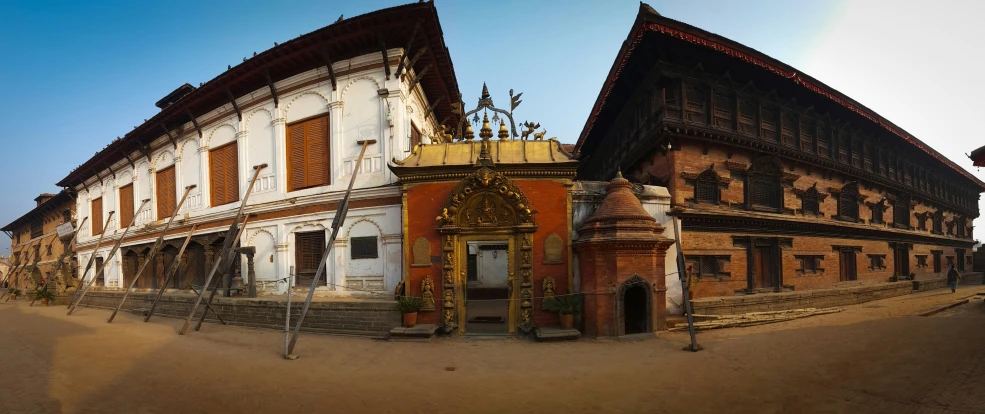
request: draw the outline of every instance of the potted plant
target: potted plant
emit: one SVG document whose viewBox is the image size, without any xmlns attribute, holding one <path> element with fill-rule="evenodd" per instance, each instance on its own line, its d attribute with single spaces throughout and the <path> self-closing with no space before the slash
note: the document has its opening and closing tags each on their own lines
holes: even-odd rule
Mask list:
<svg viewBox="0 0 985 414">
<path fill-rule="evenodd" d="M 397 308 L 402 314 L 404 326 L 410 328 L 416 325 L 418 311 L 424 306 L 424 301 L 420 298 L 408 296 L 400 296 L 397 301 Z"/>
<path fill-rule="evenodd" d="M 896 282 L 899 280 L 899 276 L 898 273 L 894 272 L 890 279 L 890 282 Z"/>
<path fill-rule="evenodd" d="M 47 289 L 43 289 L 36 292 L 36 299 L 40 299 L 43 306 L 48 306 L 50 302 L 54 300 L 56 296 L 52 292 Z"/>
<path fill-rule="evenodd" d="M 568 295 L 561 295 L 544 299 L 542 309 L 549 311 L 558 313 L 562 329 L 569 330 L 573 329 L 575 313 L 580 313 L 582 309 L 582 296 L 579 294 L 572 294 Z"/>
</svg>

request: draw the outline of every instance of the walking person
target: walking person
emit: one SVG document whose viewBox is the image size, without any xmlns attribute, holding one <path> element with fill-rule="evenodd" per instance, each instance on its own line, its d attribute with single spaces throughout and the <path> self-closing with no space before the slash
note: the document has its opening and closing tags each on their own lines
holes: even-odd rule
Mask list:
<svg viewBox="0 0 985 414">
<path fill-rule="evenodd" d="M 956 291 L 957 285 L 959 277 L 960 277 L 958 272 L 955 268 L 953 264 L 952 264 L 947 274 L 947 284 L 951 289 L 954 294 Z"/>
</svg>

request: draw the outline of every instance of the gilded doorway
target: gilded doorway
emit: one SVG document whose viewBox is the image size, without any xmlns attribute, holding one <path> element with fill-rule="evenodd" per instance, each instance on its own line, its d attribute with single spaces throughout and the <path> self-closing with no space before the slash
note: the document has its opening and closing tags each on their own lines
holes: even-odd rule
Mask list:
<svg viewBox="0 0 985 414">
<path fill-rule="evenodd" d="M 468 333 L 469 251 L 470 246 L 499 246 L 492 249 L 506 255 L 505 296 L 507 317 L 505 322 L 507 334 L 514 334 L 518 331 L 529 332 L 533 327 L 533 300 L 532 255 L 533 233 L 536 229 L 533 218 L 534 213 L 522 192 L 505 176 L 486 167 L 482 167 L 462 180 L 449 195 L 441 214 L 437 218 L 440 224 L 438 231 L 442 236 L 442 294 L 441 301 L 442 323 L 445 332 Z"/>
</svg>

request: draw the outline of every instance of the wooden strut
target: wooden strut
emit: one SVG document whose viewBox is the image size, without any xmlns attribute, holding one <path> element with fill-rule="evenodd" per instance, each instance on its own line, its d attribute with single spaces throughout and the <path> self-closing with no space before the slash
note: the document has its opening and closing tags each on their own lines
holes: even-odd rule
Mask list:
<svg viewBox="0 0 985 414">
<path fill-rule="evenodd" d="M 192 114 L 191 110 L 186 108 L 186 112 L 198 133 L 200 139 L 201 138 L 203 137 L 202 131 L 197 121 L 197 118 Z"/>
<path fill-rule="evenodd" d="M 326 263 L 330 255 L 339 231 L 345 219 L 348 209 L 349 199 L 356 179 L 361 169 L 362 161 L 368 146 L 376 143 L 376 140 L 368 140 L 364 141 L 358 141 L 362 146 L 356 165 L 345 195 L 343 199 L 339 205 L 331 226 L 331 236 L 327 243 L 315 274 L 311 285 L 288 346 L 287 352 L 288 356 L 292 354 L 298 338 L 304 319 L 312 301 L 315 290 L 321 277 L 325 270 Z"/>
<path fill-rule="evenodd" d="M 206 309 L 203 315 L 203 320 L 208 311 L 211 311 L 216 317 L 223 325 L 228 325 L 227 323 L 213 307 L 207 302 L 205 302 Z M 189 286 L 190 288 L 196 295 L 200 293 L 193 286 Z M 204 286 L 203 291 L 204 293 Z"/>
<path fill-rule="evenodd" d="M 246 225 L 249 219 L 249 215 L 247 215 L 238 230 L 234 239 L 235 241 L 229 248 L 227 264 L 224 273 L 228 272 L 231 269 L 235 259 L 235 248 L 243 232 L 245 231 Z M 205 319 L 208 309 L 212 309 L 211 304 L 218 290 L 220 278 L 216 278 L 216 282 L 211 292 L 208 300 L 204 302 L 205 306 L 208 308 L 202 315 L 196 325 L 195 330 L 199 331 Z M 208 289 L 209 284 L 205 284 L 201 293 L 196 292 L 196 293 L 204 296 L 204 294 Z M 226 323 L 219 317 L 220 321 L 224 324 Z M 213 311 L 218 317 L 218 313 L 213 310 Z"/>
<path fill-rule="evenodd" d="M 138 215 L 135 214 L 121 236 L 110 251 L 106 256 L 106 260 L 97 268 L 91 280 L 85 284 L 83 289 L 77 293 L 78 298 L 76 300 L 69 309 L 67 314 L 70 315 L 73 313 L 88 291 L 98 278 L 98 275 L 101 274 L 107 264 L 111 262 L 113 257 L 116 253 L 124 240 L 128 232 L 135 222 Z M 136 210 L 137 211 L 142 210 L 146 204 L 150 202 L 150 199 L 145 199 Z M 93 253 L 93 257 L 95 256 L 96 252 L 94 249 Z M 83 279 L 85 275 L 83 272 Z"/>
<path fill-rule="evenodd" d="M 333 91 L 337 90 L 337 81 L 333 67 L 333 63 L 326 49 L 319 52 L 326 65 L 328 70 Z"/>
<path fill-rule="evenodd" d="M 405 65 L 406 58 L 408 53 L 412 47 L 417 35 L 421 25 L 419 20 L 415 25 L 410 38 L 408 41 L 407 47 L 402 52 L 396 71 L 396 75 L 399 80 L 403 78 L 402 71 Z"/>
<path fill-rule="evenodd" d="M 165 236 L 172 223 L 186 200 L 191 190 L 197 187 L 196 185 L 186 186 L 186 190 L 171 216 L 161 232 L 158 238 L 143 263 L 138 270 L 123 296 L 119 304 L 111 314 L 107 323 L 111 323 L 124 304 L 130 292 L 134 287 L 137 281 L 147 266 L 154 258 L 163 246 Z"/>
<path fill-rule="evenodd" d="M 380 35 L 378 35 L 378 44 L 382 55 L 383 63 L 385 71 L 386 79 L 389 80 L 391 75 L 391 70 L 390 65 L 388 59 L 387 50 L 384 38 Z"/>
<path fill-rule="evenodd" d="M 48 284 L 52 278 L 57 277 L 57 275 L 63 265 L 64 259 L 70 255 L 77 241 L 80 232 L 76 231 L 70 244 L 63 253 L 59 256 L 58 261 L 54 268 L 50 273 L 49 277 L 43 279 L 42 285 L 36 290 L 40 291 L 45 290 Z M 79 226 L 80 229 L 88 219 L 90 217 L 85 217 Z M 29 306 L 33 306 L 37 299 L 37 295 L 36 294 Z"/>
<path fill-rule="evenodd" d="M 175 139 L 171 133 L 171 131 L 162 123 L 163 124 L 159 124 L 166 134 L 167 137 L 172 144 L 175 150 L 176 148 L 177 150 L 177 144 Z"/>
<path fill-rule="evenodd" d="M 5 282 L 13 276 L 16 272 L 25 270 L 29 266 L 31 250 L 31 243 L 27 247 L 27 251 L 24 258 L 23 262 L 19 263 L 12 271 L 8 272 L 7 276 L 2 280 Z M 0 299 L 7 295 L 7 290 L 4 290 L 2 294 L 0 294 Z M 42 240 L 38 240 L 39 245 Z M 24 248 L 20 251 L 23 252 Z"/>
<path fill-rule="evenodd" d="M 273 99 L 275 105 L 275 109 L 279 107 L 279 98 L 274 84 L 267 70 L 264 70 L 264 76 Z"/>
<path fill-rule="evenodd" d="M 242 113 L 236 102 L 235 96 L 234 96 L 229 88 L 226 88 L 225 92 L 233 107 L 237 114 L 239 122 L 240 121 L 242 121 Z"/>
<path fill-rule="evenodd" d="M 193 225 L 186 238 L 179 252 L 166 272 L 166 277 L 148 313 L 145 317 L 144 322 L 148 322 L 155 311 L 156 307 L 166 290 L 168 284 L 180 266 L 180 261 L 197 228 L 197 225 Z"/>
<path fill-rule="evenodd" d="M 242 217 L 247 202 L 250 196 L 261 171 L 269 165 L 262 164 L 254 167 L 255 173 L 249 185 L 235 217 L 227 233 L 219 256 L 206 278 L 203 290 L 197 297 L 194 305 L 179 332 L 180 336 L 185 334 L 198 307 L 202 300 L 207 287 L 210 286 L 212 279 L 222 262 L 232 262 L 232 257 L 226 257 L 231 255 L 232 247 L 235 243 L 234 238 L 238 239 L 240 233 L 237 228 Z M 209 301 L 214 297 L 215 291 L 213 291 Z"/>
<path fill-rule="evenodd" d="M 88 261 L 86 267 L 85 267 L 80 280 L 79 286 L 72 296 L 73 300 L 78 294 L 81 290 L 82 284 L 84 283 L 86 274 L 93 264 L 96 256 L 97 251 L 100 246 L 108 227 L 104 225 L 102 231 L 98 240 L 93 249 L 93 252 Z M 111 221 L 115 211 L 109 211 L 107 222 Z M 71 307 L 71 300 L 68 306 Z"/>
</svg>

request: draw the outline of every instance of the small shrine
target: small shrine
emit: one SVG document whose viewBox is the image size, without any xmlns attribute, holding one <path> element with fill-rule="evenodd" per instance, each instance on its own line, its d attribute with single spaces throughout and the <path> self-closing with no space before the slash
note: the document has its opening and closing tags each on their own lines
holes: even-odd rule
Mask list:
<svg viewBox="0 0 985 414">
<path fill-rule="evenodd" d="M 535 326 L 557 326 L 558 314 L 542 310 L 542 297 L 572 292 L 571 188 L 576 174 L 577 160 L 554 138 L 544 138 L 546 130 L 538 131 L 539 123 L 524 122 L 519 133 L 513 115 L 521 94 L 515 95 L 510 91 L 510 110 L 496 108 L 487 88 L 484 84 L 477 107 L 464 115 L 452 133 L 444 126 L 441 136 L 431 138 L 431 143 L 418 145 L 405 160 L 393 160 L 389 167 L 399 179 L 402 189 L 405 278 L 401 294 L 423 298 L 426 305 L 417 322 L 438 325 L 445 333 L 498 334 L 510 335 L 530 332 Z M 479 127 L 478 140 L 473 128 Z"/>
</svg>

